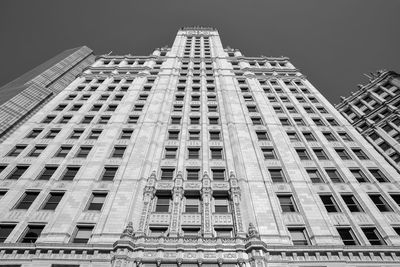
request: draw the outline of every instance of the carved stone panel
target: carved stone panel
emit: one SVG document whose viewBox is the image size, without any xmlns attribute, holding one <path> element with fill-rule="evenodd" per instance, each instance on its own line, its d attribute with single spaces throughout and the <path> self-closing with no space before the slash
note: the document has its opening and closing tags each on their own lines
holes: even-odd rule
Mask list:
<svg viewBox="0 0 400 267">
<path fill-rule="evenodd" d="M 152 213 L 150 217 L 150 224 L 158 224 L 169 225 L 170 219 L 170 214 L 164 213 Z"/>
<path fill-rule="evenodd" d="M 216 225 L 232 225 L 233 223 L 233 219 L 231 214 L 213 214 L 213 224 Z"/>
</svg>

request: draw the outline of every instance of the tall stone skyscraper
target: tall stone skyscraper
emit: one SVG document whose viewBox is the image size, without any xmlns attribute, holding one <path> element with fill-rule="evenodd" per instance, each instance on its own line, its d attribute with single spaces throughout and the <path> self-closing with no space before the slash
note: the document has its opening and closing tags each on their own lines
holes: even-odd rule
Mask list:
<svg viewBox="0 0 400 267">
<path fill-rule="evenodd" d="M 359 85 L 359 89 L 351 95 L 342 99 L 341 103 L 336 106 L 342 114 L 372 145 L 400 172 L 400 103 L 400 74 L 392 71 L 379 71 L 371 74 L 369 83 L 365 85 Z"/>
<path fill-rule="evenodd" d="M 400 261 L 400 179 L 396 171 L 285 57 L 246 57 L 237 50 L 223 48 L 217 31 L 211 28 L 191 27 L 179 30 L 172 47 L 157 49 L 149 56 L 98 56 L 95 62 L 4 140 L 0 147 L 0 189 L 0 266 L 68 266 L 191 267 L 352 266 L 398 266 Z"/>
</svg>

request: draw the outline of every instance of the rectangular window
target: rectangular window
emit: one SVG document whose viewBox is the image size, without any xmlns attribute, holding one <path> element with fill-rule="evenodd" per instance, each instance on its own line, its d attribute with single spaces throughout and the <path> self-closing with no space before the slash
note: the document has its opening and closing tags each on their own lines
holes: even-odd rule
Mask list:
<svg viewBox="0 0 400 267">
<path fill-rule="evenodd" d="M 296 212 L 298 211 L 294 203 L 293 196 L 289 195 L 278 195 L 278 197 L 282 211 L 283 212 Z"/>
<path fill-rule="evenodd" d="M 161 236 L 162 236 L 167 232 L 168 228 L 166 227 L 150 227 L 150 234 L 149 232 L 150 236 L 156 237 Z"/>
<path fill-rule="evenodd" d="M 352 159 L 348 153 L 345 149 L 335 149 L 336 152 L 342 160 L 350 160 Z"/>
<path fill-rule="evenodd" d="M 273 183 L 282 183 L 286 182 L 286 180 L 284 176 L 283 171 L 280 169 L 269 169 L 269 172 Z"/>
<path fill-rule="evenodd" d="M 224 180 L 225 180 L 225 170 L 223 169 L 213 169 L 211 170 L 212 172 L 212 176 L 213 180 L 217 181 Z"/>
<path fill-rule="evenodd" d="M 88 204 L 87 210 L 92 210 L 99 211 L 101 210 L 103 205 L 105 202 L 107 195 L 107 193 L 101 193 L 95 192 L 97 193 L 92 193 L 92 195 L 90 199 L 89 206 Z"/>
<path fill-rule="evenodd" d="M 44 145 L 38 145 L 34 147 L 28 155 L 30 157 L 39 157 L 41 153 L 45 150 L 46 146 Z"/>
<path fill-rule="evenodd" d="M 43 130 L 44 129 L 34 129 L 24 138 L 36 138 Z"/>
<path fill-rule="evenodd" d="M 341 195 L 342 198 L 345 203 L 350 211 L 353 212 L 364 212 L 362 208 L 355 197 L 352 195 Z"/>
<path fill-rule="evenodd" d="M 46 202 L 43 206 L 42 209 L 45 210 L 55 210 L 60 202 L 64 195 L 64 193 L 62 192 L 51 192 L 48 197 Z"/>
<path fill-rule="evenodd" d="M 198 131 L 189 131 L 189 140 L 200 140 L 200 132 Z"/>
<path fill-rule="evenodd" d="M 60 131 L 60 129 L 51 129 L 46 135 L 44 138 L 49 139 L 54 139 Z"/>
<path fill-rule="evenodd" d="M 50 179 L 53 175 L 57 169 L 59 167 L 57 166 L 45 166 L 45 167 L 40 174 L 37 179 L 38 180 L 50 180 Z"/>
<path fill-rule="evenodd" d="M 124 155 L 126 148 L 125 146 L 115 146 L 113 151 L 111 155 L 112 158 L 122 158 Z"/>
<path fill-rule="evenodd" d="M 318 148 L 314 148 L 313 150 L 315 154 L 319 160 L 327 160 L 329 159 L 326 153 L 325 153 L 323 149 Z"/>
<path fill-rule="evenodd" d="M 263 122 L 261 118 L 259 117 L 251 117 L 252 123 L 254 125 L 263 125 Z"/>
<path fill-rule="evenodd" d="M 309 160 L 311 159 L 309 155 L 305 149 L 296 149 L 296 151 L 301 161 L 302 160 Z"/>
<path fill-rule="evenodd" d="M 73 105 L 70 110 L 71 111 L 79 111 L 82 106 L 80 103 L 79 105 L 77 104 L 75 105 Z"/>
<path fill-rule="evenodd" d="M 18 180 L 24 173 L 28 168 L 30 166 L 20 165 L 18 166 L 16 166 L 12 172 L 8 175 L 7 179 L 14 180 Z"/>
<path fill-rule="evenodd" d="M 360 160 L 368 160 L 369 158 L 365 153 L 365 152 L 360 149 L 353 148 L 352 150 Z"/>
<path fill-rule="evenodd" d="M 139 118 L 139 116 L 129 116 L 127 122 L 127 123 L 132 124 L 136 124 L 138 122 Z"/>
<path fill-rule="evenodd" d="M 181 123 L 181 117 L 172 117 L 171 120 L 171 124 L 177 125 Z"/>
<path fill-rule="evenodd" d="M 66 181 L 72 181 L 74 179 L 80 168 L 81 167 L 75 166 L 68 166 L 65 171 L 62 177 L 61 176 L 61 180 Z"/>
<path fill-rule="evenodd" d="M 171 140 L 179 140 L 179 131 L 174 130 L 170 130 L 169 132 L 168 130 L 168 139 Z"/>
<path fill-rule="evenodd" d="M 273 148 L 261 148 L 264 158 L 264 159 L 268 160 L 272 160 L 277 159 L 277 157 Z"/>
<path fill-rule="evenodd" d="M 211 159 L 223 159 L 223 155 L 222 150 L 223 152 L 222 148 L 210 148 L 211 155 Z"/>
<path fill-rule="evenodd" d="M 199 180 L 199 174 L 200 170 L 198 169 L 187 169 L 187 180 Z"/>
<path fill-rule="evenodd" d="M 364 173 L 361 170 L 357 169 L 354 169 L 350 170 L 353 175 L 359 183 L 365 183 L 370 182 L 366 177 Z"/>
<path fill-rule="evenodd" d="M 190 124 L 195 125 L 201 124 L 200 123 L 200 118 L 198 117 L 191 117 L 190 120 Z"/>
<path fill-rule="evenodd" d="M 374 177 L 377 181 L 381 183 L 390 182 L 387 177 L 383 174 L 383 172 L 378 169 L 369 169 L 369 171 Z"/>
<path fill-rule="evenodd" d="M 214 196 L 214 211 L 217 213 L 224 213 L 229 212 L 229 201 L 228 196 Z"/>
<path fill-rule="evenodd" d="M 269 138 L 267 132 L 263 131 L 256 131 L 256 134 L 259 141 L 262 141 L 269 140 Z"/>
<path fill-rule="evenodd" d="M 188 159 L 199 159 L 200 153 L 200 148 L 188 148 Z"/>
<path fill-rule="evenodd" d="M 343 179 L 337 170 L 333 169 L 325 169 L 325 170 L 332 182 L 333 183 L 342 183 L 344 182 Z"/>
<path fill-rule="evenodd" d="M 161 168 L 161 180 L 173 180 L 174 173 L 174 169 L 167 168 L 163 168 L 162 170 Z"/>
<path fill-rule="evenodd" d="M 39 194 L 39 192 L 34 192 L 29 191 L 25 192 L 22 198 L 19 202 L 15 207 L 15 209 L 23 209 L 27 210 L 32 204 Z"/>
<path fill-rule="evenodd" d="M 177 155 L 177 148 L 175 147 L 166 147 L 165 150 L 165 154 L 164 158 L 167 159 L 175 159 Z"/>
<path fill-rule="evenodd" d="M 306 141 L 316 141 L 316 140 L 313 134 L 309 132 L 303 132 L 303 136 L 305 137 Z"/>
<path fill-rule="evenodd" d="M 0 224 L 0 243 L 4 243 L 5 241 L 11 233 L 15 227 L 17 225 L 11 224 Z"/>
<path fill-rule="evenodd" d="M 328 213 L 335 212 L 340 212 L 340 210 L 337 204 L 332 195 L 320 195 L 321 200 L 323 203 Z"/>
<path fill-rule="evenodd" d="M 173 111 L 176 112 L 182 112 L 183 110 L 183 106 L 181 105 L 174 105 L 173 107 Z"/>
<path fill-rule="evenodd" d="M 189 228 L 185 227 L 181 229 L 183 230 L 183 235 L 185 236 L 194 237 L 198 237 L 199 235 L 200 228 Z"/>
<path fill-rule="evenodd" d="M 378 194 L 370 194 L 369 196 L 379 210 L 379 211 L 384 212 L 390 212 L 394 211 L 392 209 L 383 197 L 384 196 L 382 196 Z"/>
<path fill-rule="evenodd" d="M 120 139 L 130 139 L 133 133 L 133 129 L 123 129 L 121 132 Z"/>
<path fill-rule="evenodd" d="M 69 120 L 73 117 L 71 116 L 63 116 L 59 121 L 58 123 L 63 124 L 65 124 L 69 122 Z"/>
<path fill-rule="evenodd" d="M 133 111 L 142 111 L 144 106 L 145 105 L 135 105 Z"/>
<path fill-rule="evenodd" d="M 72 146 L 61 146 L 59 150 L 58 150 L 54 156 L 55 157 L 66 157 L 72 148 Z"/>
<path fill-rule="evenodd" d="M 280 121 L 283 126 L 290 126 L 291 124 L 289 120 L 285 118 L 280 118 Z"/>
<path fill-rule="evenodd" d="M 216 236 L 221 238 L 232 237 L 232 228 L 215 228 Z"/>
<path fill-rule="evenodd" d="M 294 245 L 308 245 L 310 244 L 309 241 L 305 228 L 289 228 L 289 233 L 290 233 L 293 244 Z"/>
<path fill-rule="evenodd" d="M 7 155 L 7 156 L 12 157 L 16 157 L 28 146 L 26 145 L 16 145 Z"/>
<path fill-rule="evenodd" d="M 84 225 L 78 225 L 72 238 L 71 243 L 74 243 L 87 244 L 89 240 L 91 237 L 94 226 Z"/>
<path fill-rule="evenodd" d="M 99 138 L 102 132 L 102 130 L 100 129 L 93 129 L 90 133 L 88 137 L 87 138 L 87 139 L 96 140 Z"/>
<path fill-rule="evenodd" d="M 97 123 L 100 124 L 107 124 L 111 117 L 109 116 L 101 116 L 98 121 Z"/>
<path fill-rule="evenodd" d="M 314 169 L 308 169 L 307 172 L 309 176 L 312 183 L 324 183 L 324 182 L 318 170 Z"/>
<path fill-rule="evenodd" d="M 356 237 L 351 228 L 346 228 L 348 227 L 342 228 L 344 227 L 338 227 L 337 230 L 341 238 L 344 245 L 348 246 L 355 245 L 359 245 L 358 241 L 357 241 Z"/>
<path fill-rule="evenodd" d="M 212 125 L 218 125 L 219 123 L 219 118 L 217 117 L 210 117 L 209 120 L 209 124 Z"/>
<path fill-rule="evenodd" d="M 28 225 L 26 231 L 25 229 L 24 235 L 20 240 L 19 242 L 22 243 L 35 243 L 40 236 L 45 226 L 46 225 Z"/>
<path fill-rule="evenodd" d="M 156 205 L 155 212 L 169 212 L 169 210 L 170 204 L 172 200 L 170 195 L 158 195 L 156 196 L 157 200 Z"/>
<path fill-rule="evenodd" d="M 289 138 L 290 141 L 292 142 L 296 142 L 300 141 L 299 137 L 298 137 L 297 133 L 293 132 L 287 132 L 287 134 Z"/>
<path fill-rule="evenodd" d="M 114 179 L 118 169 L 118 167 L 108 166 L 106 168 L 105 166 L 101 179 L 103 181 L 113 181 L 113 179 Z"/>
<path fill-rule="evenodd" d="M 390 194 L 391 198 L 395 201 L 398 206 L 400 207 L 400 194 Z"/>
<path fill-rule="evenodd" d="M 198 196 L 186 196 L 185 199 L 185 212 L 188 213 L 196 213 L 200 212 L 200 200 Z"/>
<path fill-rule="evenodd" d="M 383 239 L 378 231 L 375 227 L 365 227 L 361 228 L 371 245 L 386 245 L 385 241 Z"/>
<path fill-rule="evenodd" d="M 337 140 L 333 134 L 331 133 L 324 132 L 323 134 L 328 141 L 332 142 L 337 141 Z"/>
<path fill-rule="evenodd" d="M 218 131 L 211 131 L 209 132 L 210 136 L 210 140 L 220 140 L 220 132 Z"/>
<path fill-rule="evenodd" d="M 340 137 L 341 137 L 343 141 L 353 141 L 352 139 L 347 133 L 343 132 L 340 132 L 338 133 Z"/>
<path fill-rule="evenodd" d="M 52 115 L 47 115 L 49 116 L 45 116 L 47 117 L 45 118 L 40 122 L 43 123 L 50 123 L 54 120 L 56 116 Z"/>
<path fill-rule="evenodd" d="M 70 136 L 69 135 L 69 139 L 79 139 L 82 134 L 83 134 L 84 130 L 80 129 L 74 129 Z"/>
</svg>

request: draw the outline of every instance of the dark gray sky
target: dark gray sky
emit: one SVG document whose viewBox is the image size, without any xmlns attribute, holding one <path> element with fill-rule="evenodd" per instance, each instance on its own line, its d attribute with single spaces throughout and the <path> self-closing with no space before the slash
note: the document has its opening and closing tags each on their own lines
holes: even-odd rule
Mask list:
<svg viewBox="0 0 400 267">
<path fill-rule="evenodd" d="M 106 1 L 100 0 L 70 1 L 38 0 L 34 1 L 2 0 L 0 4 L 0 86 L 14 79 L 66 49 L 86 45 L 99 54 L 107 53 L 122 54 L 148 55 L 157 47 L 171 45 L 178 29 L 183 26 L 203 25 L 216 27 L 219 31 L 224 47 L 228 46 L 240 49 L 245 56 L 287 56 L 331 102 L 338 103 L 340 95 L 346 95 L 355 90 L 358 83 L 367 83 L 362 74 L 384 68 L 400 72 L 400 0 L 336 0 L 332 1 L 314 0 L 258 0 L 180 0 Z"/>
</svg>

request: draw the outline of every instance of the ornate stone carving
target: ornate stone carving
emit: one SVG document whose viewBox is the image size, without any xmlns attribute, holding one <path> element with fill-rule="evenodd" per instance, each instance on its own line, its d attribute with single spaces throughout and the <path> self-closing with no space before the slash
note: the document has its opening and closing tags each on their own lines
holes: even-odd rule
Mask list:
<svg viewBox="0 0 400 267">
<path fill-rule="evenodd" d="M 134 230 L 132 221 L 129 221 L 127 225 L 122 234 L 121 233 L 121 238 L 127 237 L 132 238 L 130 237 L 134 237 Z"/>
<path fill-rule="evenodd" d="M 254 238 L 258 238 L 258 239 L 260 238 L 259 233 L 255 227 L 253 223 L 250 222 L 248 227 L 248 231 L 247 236 L 249 239 Z"/>
</svg>

